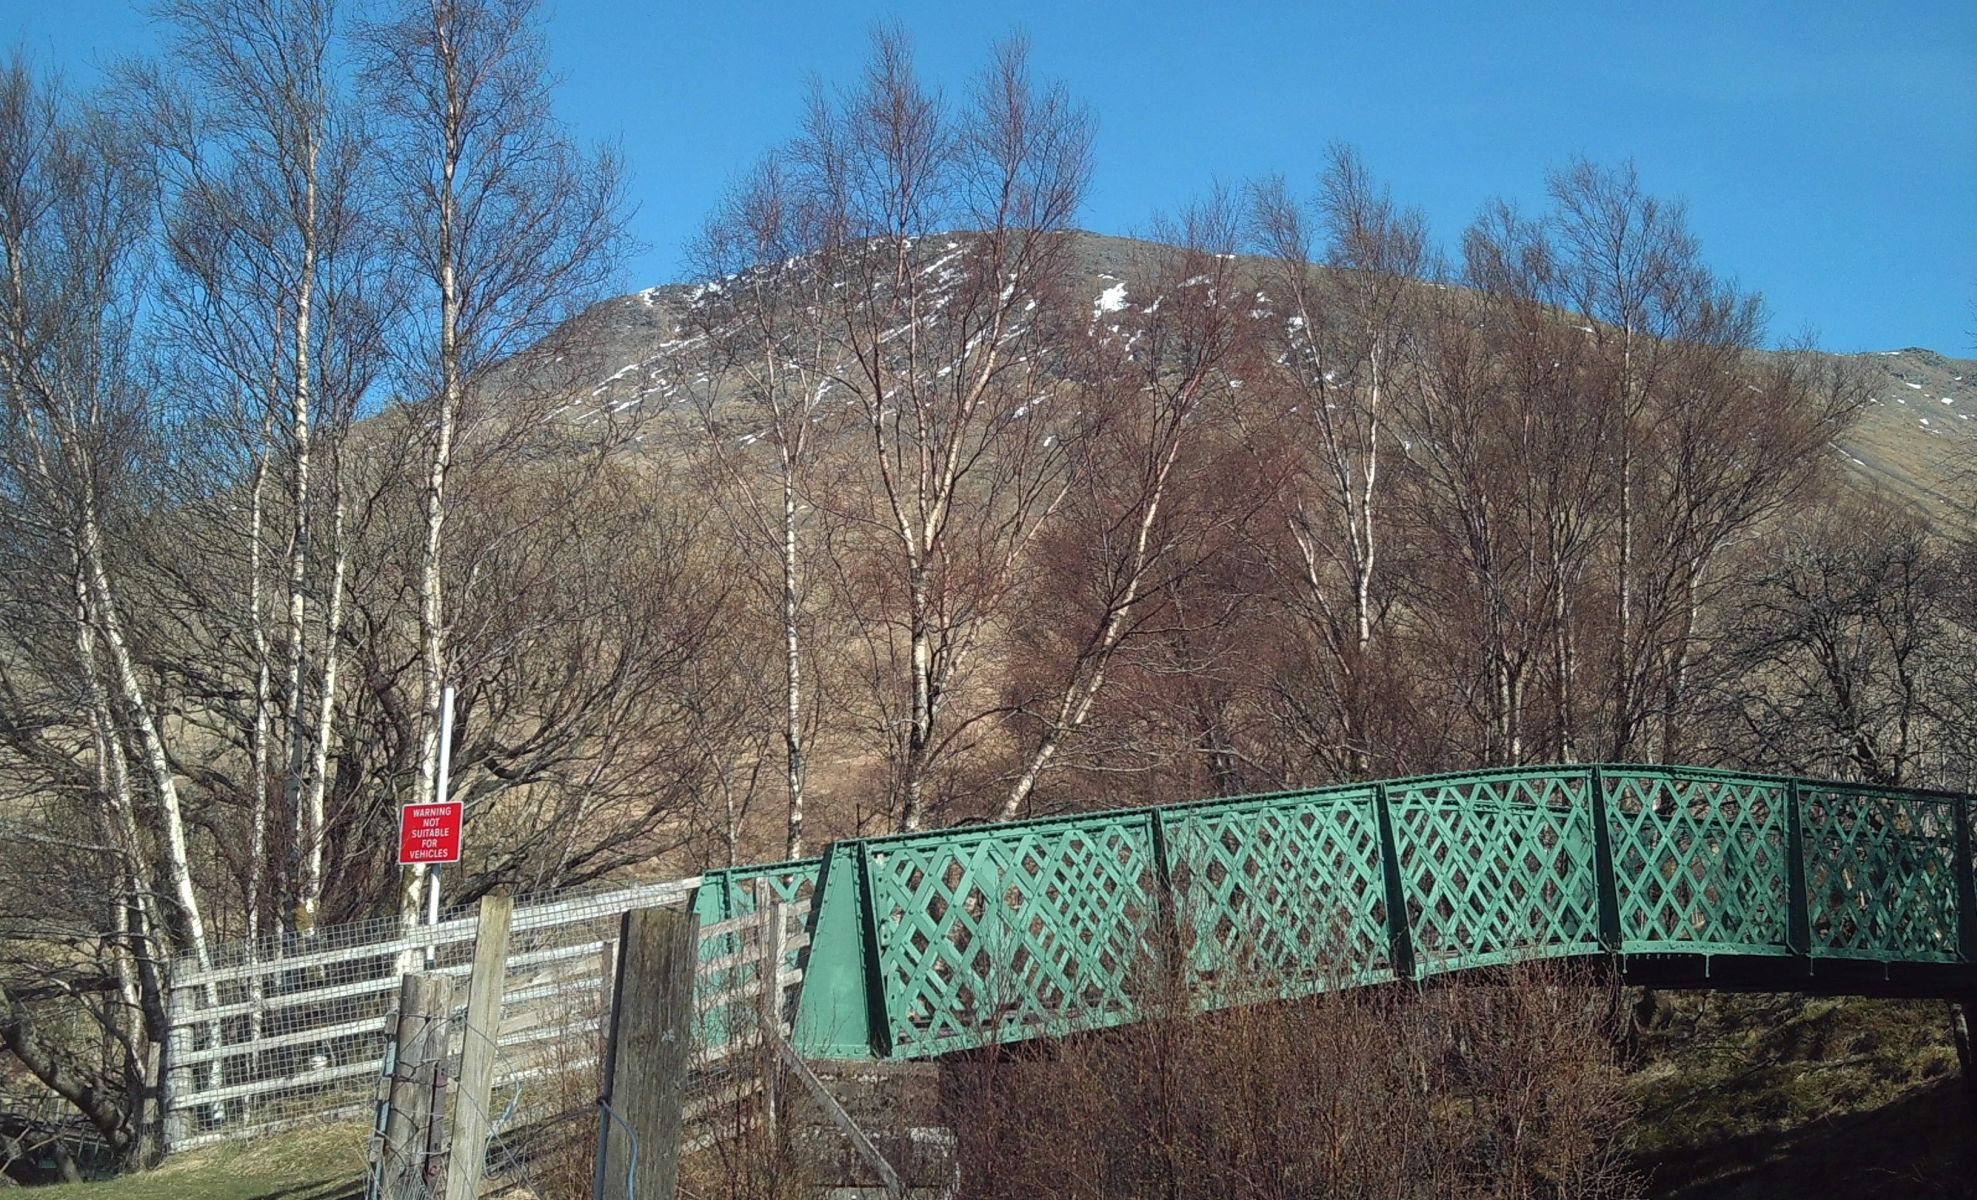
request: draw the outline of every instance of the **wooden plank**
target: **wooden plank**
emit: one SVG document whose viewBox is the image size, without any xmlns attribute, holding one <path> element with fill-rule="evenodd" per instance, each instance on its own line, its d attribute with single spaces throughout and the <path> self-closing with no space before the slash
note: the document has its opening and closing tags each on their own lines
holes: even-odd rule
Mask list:
<svg viewBox="0 0 1977 1200">
<path fill-rule="evenodd" d="M 763 951 L 759 945 L 752 944 L 742 949 L 716 958 L 706 960 L 697 965 L 697 974 L 703 978 L 754 963 L 762 956 Z"/>
<path fill-rule="evenodd" d="M 174 977 L 175 986 L 194 986 L 248 979 L 253 976 L 270 976 L 369 958 L 391 958 L 406 950 L 421 949 L 435 943 L 445 945 L 467 941 L 473 936 L 474 924 L 471 918 L 451 920 L 434 926 L 421 926 L 417 936 L 400 936 L 384 941 L 316 950 L 290 956 L 264 959 L 205 970 L 189 969 Z"/>
<path fill-rule="evenodd" d="M 491 1123 L 488 1107 L 496 1062 L 497 1037 L 507 973 L 507 954 L 513 910 L 512 896 L 503 889 L 481 899 L 462 1046 L 460 1073 L 454 1095 L 445 1196 L 468 1200 L 477 1197 L 485 1162 L 485 1147 Z"/>
<path fill-rule="evenodd" d="M 600 1101 L 600 1134 L 595 1194 L 602 1200 L 676 1200 L 684 1085 L 689 1063 L 695 1013 L 693 992 L 699 943 L 698 918 L 691 913 L 667 909 L 647 909 L 625 914 L 619 941 L 619 969 L 612 1010 L 606 1090 Z"/>
<path fill-rule="evenodd" d="M 780 902 L 772 902 L 765 907 L 770 917 L 762 933 L 761 960 L 758 969 L 761 986 L 758 1037 L 764 1047 L 777 1037 L 782 1024 L 785 995 L 783 984 L 783 968 L 788 930 L 785 906 Z M 762 1121 L 771 1144 L 775 1144 L 780 1098 L 780 1068 L 775 1056 L 765 1053 L 759 1067 L 763 1089 Z"/>
<path fill-rule="evenodd" d="M 292 1008 L 317 1004 L 326 1001 L 395 990 L 400 986 L 401 976 L 395 973 L 385 973 L 375 977 L 278 997 L 220 1004 L 183 1014 L 182 1020 L 189 1026 L 260 1011 L 265 1015 Z"/>
<path fill-rule="evenodd" d="M 321 1085 L 358 1076 L 375 1075 L 380 1069 L 380 1062 L 367 1059 L 336 1066 L 201 1089 L 188 1085 L 173 1088 L 171 1106 L 174 1111 L 190 1111 L 215 1101 Z M 562 1036 L 566 1032 L 559 1024 L 523 1029 L 501 1035 L 498 1044 L 503 1051 Z M 238 1055 L 248 1053 L 252 1046 L 243 1044 L 232 1048 L 231 1053 Z M 377 1020 L 373 1018 L 361 1024 L 367 1029 L 376 1030 Z"/>
<path fill-rule="evenodd" d="M 187 1024 L 206 1023 L 259 1011 L 265 1014 L 312 1005 L 331 999 L 340 999 L 392 990 L 399 986 L 400 975 L 387 969 L 378 976 L 306 991 L 298 991 L 259 1001 L 241 1001 L 188 1011 L 184 1018 Z M 515 955 L 510 961 L 511 968 L 533 966 L 577 959 L 600 952 L 605 942 L 588 942 L 577 945 Z M 456 977 L 470 974 L 472 964 L 456 964 L 422 973 L 429 975 Z"/>
<path fill-rule="evenodd" d="M 374 1059 L 266 1079 L 197 1090 L 187 1089 L 175 1092 L 170 1103 L 174 1110 L 185 1111 L 222 1100 L 314 1086 L 359 1076 L 375 1077 L 380 1069 L 380 1063 Z"/>
<path fill-rule="evenodd" d="M 382 1036 L 378 1015 L 372 1014 L 355 1020 L 211 1047 L 186 1053 L 179 1060 L 180 1066 L 257 1054 L 284 1047 L 365 1035 Z"/>
<path fill-rule="evenodd" d="M 768 913 L 764 910 L 730 918 L 702 927 L 699 936 L 704 939 L 736 933 L 763 925 Z"/>
<path fill-rule="evenodd" d="M 435 1101 L 446 1053 L 452 982 L 449 978 L 410 974 L 403 981 L 395 1043 L 397 1047 L 383 1147 L 380 1194 L 383 1200 L 428 1200 L 440 1178 L 436 1172 Z"/>
</svg>

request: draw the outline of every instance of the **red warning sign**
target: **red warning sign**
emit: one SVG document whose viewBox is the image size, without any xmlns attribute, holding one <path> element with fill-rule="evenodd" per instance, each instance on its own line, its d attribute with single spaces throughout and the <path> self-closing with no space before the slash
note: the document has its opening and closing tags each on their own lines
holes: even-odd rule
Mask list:
<svg viewBox="0 0 1977 1200">
<path fill-rule="evenodd" d="M 454 801 L 426 804 L 409 804 L 401 807 L 401 825 L 398 861 L 400 865 L 447 864 L 460 862 L 461 845 L 462 803 Z"/>
</svg>

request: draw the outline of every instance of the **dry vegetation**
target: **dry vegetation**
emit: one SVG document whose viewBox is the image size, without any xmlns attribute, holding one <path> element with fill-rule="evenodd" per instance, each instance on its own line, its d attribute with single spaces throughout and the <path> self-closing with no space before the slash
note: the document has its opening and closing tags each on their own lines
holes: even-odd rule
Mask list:
<svg viewBox="0 0 1977 1200">
<path fill-rule="evenodd" d="M 1480 765 L 1571 759 L 1743 765 L 1894 784 L 1968 786 L 1977 731 L 1977 621 L 1962 534 L 1842 482 L 1832 446 L 1867 400 L 1859 374 L 1804 347 L 1768 352 L 1759 299 L 1712 273 L 1679 205 L 1654 195 L 1629 167 L 1565 164 L 1533 211 L 1496 203 L 1442 244 L 1343 147 L 1298 176 L 1215 193 L 1167 219 L 1092 286 L 1072 227 L 1091 167 L 1092 115 L 1005 43 L 965 95 L 925 86 L 901 37 L 882 31 L 861 77 L 813 96 L 801 126 L 714 213 L 664 341 L 594 371 L 609 331 L 570 317 L 596 298 L 623 246 L 616 163 L 575 147 L 558 122 L 531 0 L 434 0 L 341 14 L 325 0 L 169 4 L 174 53 L 82 98 L 14 60 L 0 70 L 0 987 L 0 1046 L 131 1163 L 154 1152 L 167 963 L 236 936 L 302 948 L 325 921 L 420 911 L 424 874 L 389 865 L 396 809 L 437 787 L 441 695 L 457 688 L 451 791 L 468 804 L 468 853 L 450 898 L 809 852 L 839 836 Z M 1064 1162 L 1108 1177 L 1134 1129 L 1197 1187 L 1243 1189 L 1245 1165 L 1326 1147 L 1373 1172 L 1373 1135 L 1450 1188 L 1590 1187 L 1610 1163 L 1539 1150 L 1563 1136 L 1496 1068 L 1588 1088 L 1530 1022 L 1556 989 L 1454 990 L 1411 1006 L 1372 996 L 1091 1043 L 1056 1065 L 1089 1102 Z M 1292 1055 L 1349 1029 L 1413 1118 L 1362 1130 L 1318 1061 L 1285 1152 L 1250 1142 L 1230 1114 L 1152 1097 L 1180 1054 L 1247 1105 L 1238 1053 Z M 1458 1048 L 1404 1070 L 1368 1031 L 1388 1019 Z M 1486 1023 L 1536 1059 L 1491 1065 Z M 1469 1101 L 1436 1107 L 1428 1083 L 1461 1085 Z"/>
<path fill-rule="evenodd" d="M 957 1067 L 950 1096 L 967 1195 L 989 1200 L 1020 1197 L 1269 1200 L 1330 1197 L 1595 1198 L 1639 1195 L 1616 1150 L 1615 1133 L 1629 1117 L 1620 1068 L 1613 1060 L 1613 997 L 1587 980 L 1548 969 L 1482 974 L 1418 994 L 1405 989 L 1346 992 L 1289 1004 L 1233 1010 L 1207 1018 L 1159 1019 L 1023 1056 L 990 1054 Z"/>
</svg>

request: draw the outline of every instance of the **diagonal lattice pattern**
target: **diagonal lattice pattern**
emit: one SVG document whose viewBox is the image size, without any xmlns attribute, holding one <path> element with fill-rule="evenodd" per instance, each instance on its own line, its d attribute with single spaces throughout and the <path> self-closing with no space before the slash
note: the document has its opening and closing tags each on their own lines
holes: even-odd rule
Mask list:
<svg viewBox="0 0 1977 1200">
<path fill-rule="evenodd" d="M 902 840 L 869 847 L 866 854 L 879 974 L 887 991 L 887 1013 L 893 1045 L 919 1050 L 1117 1023 L 1133 1013 L 1136 993 L 1147 984 L 1157 885 L 1152 821 L 1141 813 L 1122 819 L 1100 819 L 952 834 L 930 844 Z"/>
<path fill-rule="evenodd" d="M 1785 952 L 1789 935 L 1788 788 L 1781 781 L 1745 780 L 1667 770 L 1606 771 L 1603 776 L 1623 939 L 1629 944 L 1706 946 L 1748 952 Z"/>
<path fill-rule="evenodd" d="M 800 1040 L 820 1053 L 911 1057 L 1137 1020 L 1157 986 L 1180 983 L 1197 1009 L 1538 957 L 1618 954 L 1623 962 L 1696 955 L 1699 978 L 1777 957 L 1783 981 L 1850 987 L 1874 975 L 1820 960 L 1865 959 L 1882 965 L 1877 985 L 1968 989 L 1977 972 L 1977 894 L 1968 847 L 1969 798 L 1674 766 L 1574 765 L 1503 769 L 874 839 L 835 847 L 819 896 L 822 921 L 805 977 L 820 996 Z M 1915 970 L 1943 963 L 1962 973 L 1922 978 Z"/>
<path fill-rule="evenodd" d="M 1955 814 L 1952 802 L 1936 798 L 1879 794 L 1857 789 L 1809 788 L 1801 793 L 1800 808 L 1804 832 L 1810 933 L 1815 947 L 1837 956 L 1951 961 L 1956 958 L 1958 926 L 1955 868 Z"/>
<path fill-rule="evenodd" d="M 1306 991 L 1330 985 L 1364 981 L 1391 972 L 1373 790 L 1342 793 L 1313 793 L 1177 811 L 1163 823 L 1176 917 L 1192 987 L 1210 1003 L 1207 993 L 1241 993 L 1257 985 L 1276 991 Z"/>
<path fill-rule="evenodd" d="M 1597 948 L 1598 938 L 1594 845 L 1585 777 L 1510 773 L 1389 786 L 1398 861 L 1416 957 L 1424 971 L 1476 966 L 1525 955 Z"/>
</svg>

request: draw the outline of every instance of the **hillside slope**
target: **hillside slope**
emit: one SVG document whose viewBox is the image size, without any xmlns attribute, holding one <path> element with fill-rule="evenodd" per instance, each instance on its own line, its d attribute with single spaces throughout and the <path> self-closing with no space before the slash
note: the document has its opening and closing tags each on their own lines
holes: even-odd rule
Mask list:
<svg viewBox="0 0 1977 1200">
<path fill-rule="evenodd" d="M 1973 517 L 1968 504 L 1956 499 L 1960 488 L 1967 495 L 1970 485 L 1959 478 L 1972 466 L 1972 449 L 1977 446 L 1977 360 L 1951 358 L 1927 349 L 1911 348 L 1855 356 L 1867 379 L 1869 399 L 1857 422 L 1838 446 L 1854 472 L 1918 507 L 1937 522 L 1968 527 Z"/>
<path fill-rule="evenodd" d="M 1977 1193 L 1977 1118 L 1960 1083 L 1946 1005 L 1939 1001 L 1813 1000 L 1791 995 L 1667 995 L 1647 1042 L 1648 1061 L 1629 1081 L 1641 1117 L 1630 1135 L 1631 1147 L 1656 1196 L 1668 1200 L 1778 1200 L 1820 1194 L 1879 1200 L 1962 1200 Z"/>
<path fill-rule="evenodd" d="M 1977 359 L 1951 357 L 1929 349 L 1911 347 L 1849 356 L 1862 372 L 1869 399 L 1855 424 L 1834 446 L 1853 476 L 1925 513 L 1932 522 L 1959 528 L 1971 523 L 1969 507 L 1956 499 L 1959 477 L 1977 442 Z M 563 378 L 576 380 L 574 408 L 582 413 L 660 415 L 683 408 L 707 376 L 679 374 L 699 342 L 688 320 L 694 303 L 709 292 L 708 285 L 675 284 L 650 288 L 595 304 L 572 322 L 582 333 L 560 349 Z M 1131 271 L 1132 259 L 1149 244 L 1126 238 L 1078 233 L 1072 258 L 1092 299 L 1094 320 L 1129 304 L 1147 304 L 1151 298 L 1129 296 L 1122 281 Z M 937 246 L 927 269 L 937 271 L 943 259 Z"/>
</svg>

